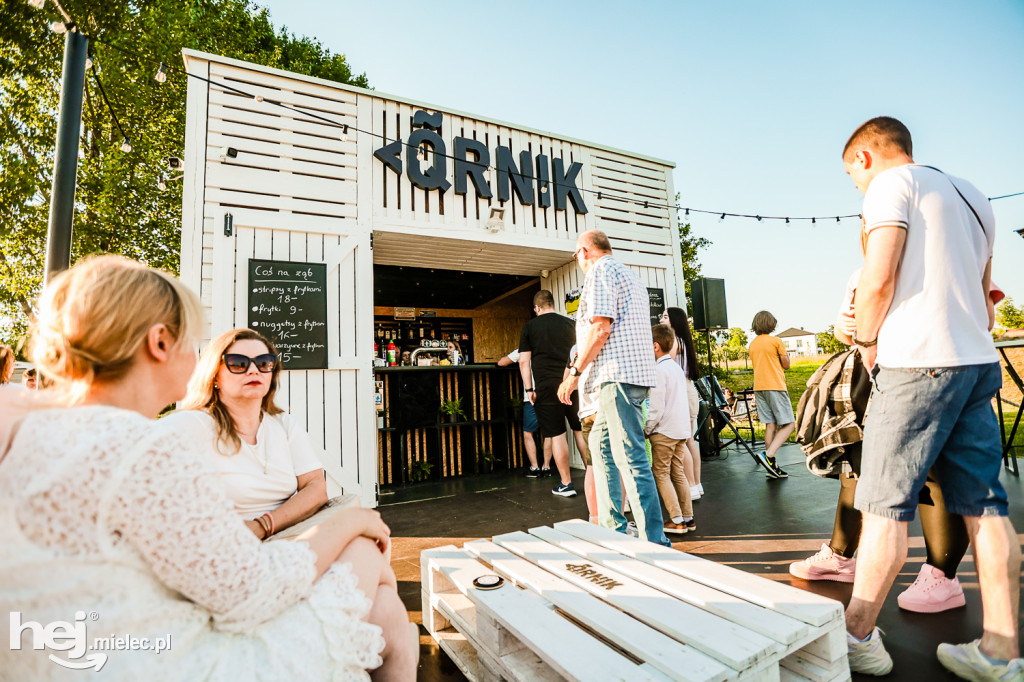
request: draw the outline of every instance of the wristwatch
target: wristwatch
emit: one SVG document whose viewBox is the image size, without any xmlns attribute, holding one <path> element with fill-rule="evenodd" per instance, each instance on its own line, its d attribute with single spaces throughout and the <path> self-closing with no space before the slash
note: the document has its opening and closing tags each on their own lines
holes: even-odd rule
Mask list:
<svg viewBox="0 0 1024 682">
<path fill-rule="evenodd" d="M 579 369 L 574 365 L 572 365 L 569 370 L 569 375 L 574 377 L 578 377 L 581 373 Z"/>
<path fill-rule="evenodd" d="M 865 347 L 870 347 L 876 345 L 878 341 L 877 336 L 874 340 L 868 341 L 863 341 L 858 339 L 855 331 L 851 339 L 854 345 Z"/>
</svg>

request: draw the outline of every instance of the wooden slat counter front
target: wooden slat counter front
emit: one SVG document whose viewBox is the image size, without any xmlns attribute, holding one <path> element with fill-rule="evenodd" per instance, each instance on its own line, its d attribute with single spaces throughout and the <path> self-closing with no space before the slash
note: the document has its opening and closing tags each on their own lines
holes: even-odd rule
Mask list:
<svg viewBox="0 0 1024 682">
<path fill-rule="evenodd" d="M 523 466 L 521 411 L 523 388 L 518 368 L 492 365 L 465 365 L 459 366 L 403 367 L 375 368 L 375 380 L 383 382 L 383 411 L 378 412 L 378 479 L 382 487 L 518 467 Z M 463 416 L 452 417 L 441 412 L 442 402 L 461 399 Z"/>
</svg>

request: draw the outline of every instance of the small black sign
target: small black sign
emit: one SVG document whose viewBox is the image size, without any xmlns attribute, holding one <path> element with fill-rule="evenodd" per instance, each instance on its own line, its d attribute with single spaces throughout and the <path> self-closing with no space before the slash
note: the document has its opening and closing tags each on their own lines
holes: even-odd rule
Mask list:
<svg viewBox="0 0 1024 682">
<path fill-rule="evenodd" d="M 647 288 L 649 294 L 651 322 L 652 326 L 659 324 L 661 314 L 665 309 L 664 290 L 659 288 Z"/>
<path fill-rule="evenodd" d="M 326 294 L 327 272 L 325 264 L 250 259 L 248 268 L 249 298 L 248 326 L 271 339 L 279 350 L 284 370 L 327 369 L 327 299 Z"/>
</svg>

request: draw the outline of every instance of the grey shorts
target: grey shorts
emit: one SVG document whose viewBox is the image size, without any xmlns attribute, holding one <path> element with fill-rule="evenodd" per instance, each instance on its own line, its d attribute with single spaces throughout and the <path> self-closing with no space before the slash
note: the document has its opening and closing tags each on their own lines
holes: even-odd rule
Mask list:
<svg viewBox="0 0 1024 682">
<path fill-rule="evenodd" d="M 759 421 L 764 424 L 773 423 L 779 425 L 794 423 L 795 419 L 789 394 L 784 390 L 770 390 L 768 391 L 754 391 L 754 397 Z"/>
<path fill-rule="evenodd" d="M 919 493 L 931 468 L 940 485 L 948 512 L 970 517 L 1007 516 L 1007 495 L 1000 481 L 1001 455 L 1000 431 L 991 400 L 1002 383 L 999 363 L 930 369 L 905 369 L 876 367 L 873 371 L 874 386 L 870 410 L 865 423 L 861 474 L 855 498 L 855 509 L 899 521 L 909 521 L 914 518 Z"/>
</svg>

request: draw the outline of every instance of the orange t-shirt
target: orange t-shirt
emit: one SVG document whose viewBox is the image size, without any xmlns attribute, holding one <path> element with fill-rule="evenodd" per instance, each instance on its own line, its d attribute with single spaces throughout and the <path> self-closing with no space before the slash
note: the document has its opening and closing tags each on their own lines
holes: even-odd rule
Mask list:
<svg viewBox="0 0 1024 682">
<path fill-rule="evenodd" d="M 754 391 L 779 390 L 787 390 L 784 373 L 779 356 L 787 354 L 785 346 L 779 339 L 767 334 L 760 334 L 752 341 L 749 348 L 750 358 L 754 372 Z"/>
</svg>

